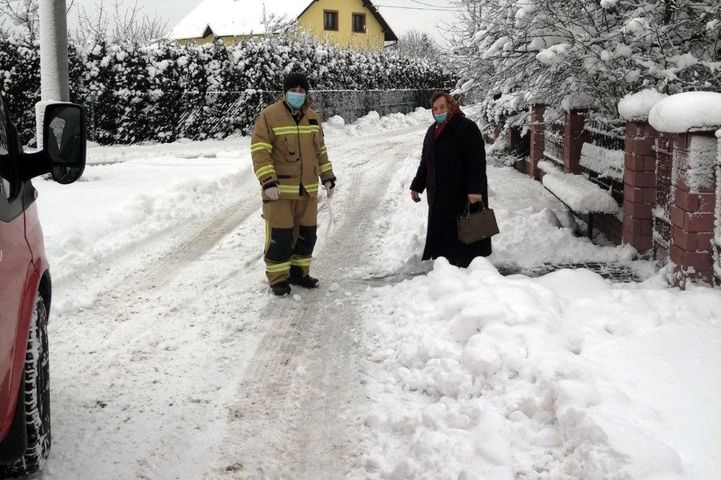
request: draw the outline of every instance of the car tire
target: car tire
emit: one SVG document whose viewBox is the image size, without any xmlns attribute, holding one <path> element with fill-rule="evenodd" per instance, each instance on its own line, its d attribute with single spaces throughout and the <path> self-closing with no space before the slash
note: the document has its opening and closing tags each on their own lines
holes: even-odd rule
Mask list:
<svg viewBox="0 0 721 480">
<path fill-rule="evenodd" d="M 7 465 L 0 465 L 0 478 L 26 476 L 36 472 L 42 468 L 49 454 L 51 443 L 49 370 L 49 357 L 47 327 L 48 323 L 48 313 L 43 297 L 38 294 L 28 337 L 27 348 L 24 369 L 24 394 L 18 398 L 25 402 L 25 412 L 27 441 L 28 447 L 22 458 L 15 462 Z"/>
</svg>

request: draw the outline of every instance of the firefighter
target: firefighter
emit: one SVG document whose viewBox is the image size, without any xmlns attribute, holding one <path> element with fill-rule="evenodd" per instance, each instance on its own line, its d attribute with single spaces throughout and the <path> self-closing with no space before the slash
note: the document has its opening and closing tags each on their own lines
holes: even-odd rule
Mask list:
<svg viewBox="0 0 721 480">
<path fill-rule="evenodd" d="M 306 96 L 310 88 L 307 78 L 302 73 L 290 73 L 284 79 L 283 98 L 262 111 L 256 121 L 251 140 L 251 153 L 254 170 L 262 188 L 263 214 L 266 224 L 265 262 L 267 279 L 274 294 L 279 296 L 290 295 L 291 284 L 306 288 L 317 288 L 320 282 L 309 274 L 312 256 L 317 236 L 317 199 L 320 183 L 324 188 L 328 199 L 332 197 L 336 180 L 327 153 L 319 116 L 310 106 Z"/>
</svg>

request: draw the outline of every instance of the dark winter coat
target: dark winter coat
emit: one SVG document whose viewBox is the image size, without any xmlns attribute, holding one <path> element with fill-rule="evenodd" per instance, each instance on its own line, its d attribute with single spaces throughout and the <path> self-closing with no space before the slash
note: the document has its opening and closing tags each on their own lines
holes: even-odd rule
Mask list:
<svg viewBox="0 0 721 480">
<path fill-rule="evenodd" d="M 450 118 L 437 139 L 435 137 L 436 124 L 429 128 L 424 140 L 421 162 L 410 189 L 420 193 L 426 190 L 429 205 L 427 234 L 423 260 L 445 257 L 451 264 L 466 268 L 476 256 L 487 256 L 491 254 L 491 238 L 467 245 L 458 240 L 456 218 L 465 211 L 469 194 L 481 194 L 484 206 L 488 207 L 488 194 L 486 170 L 485 148 L 481 133 L 477 125 L 459 112 Z M 480 208 L 480 204 L 474 204 L 472 211 Z"/>
</svg>

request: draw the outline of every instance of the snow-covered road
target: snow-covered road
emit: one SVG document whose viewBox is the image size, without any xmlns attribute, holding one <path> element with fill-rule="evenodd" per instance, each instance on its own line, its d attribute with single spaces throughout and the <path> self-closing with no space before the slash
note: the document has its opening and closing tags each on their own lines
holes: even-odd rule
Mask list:
<svg viewBox="0 0 721 480">
<path fill-rule="evenodd" d="M 322 198 L 313 271 L 323 288 L 284 299 L 273 298 L 265 287 L 262 258 L 263 228 L 257 182 L 251 170 L 248 139 L 126 147 L 93 147 L 84 181 L 68 187 L 38 180 L 40 209 L 55 286 L 50 326 L 53 429 L 53 448 L 43 479 L 453 479 L 587 479 L 713 480 L 721 473 L 721 463 L 712 456 L 717 421 L 709 419 L 703 403 L 721 401 L 719 374 L 711 367 L 721 362 L 721 294 L 702 288 L 682 292 L 664 287 L 648 262 L 635 261 L 629 247 L 599 247 L 572 234 L 563 206 L 534 182 L 505 167 L 489 167 L 491 198 L 503 233 L 494 238 L 493 264 L 529 267 L 549 262 L 601 261 L 626 264 L 647 281 L 635 286 L 612 285 L 587 270 L 536 279 L 521 276 L 501 277 L 485 259 L 466 272 L 445 265 L 420 263 L 426 207 L 411 203 L 408 192 L 430 113 L 421 111 L 409 115 L 367 116 L 350 126 L 335 118 L 323 126 L 340 186 L 331 203 Z M 655 395 L 670 393 L 677 404 L 683 390 L 702 380 L 711 386 L 702 401 L 684 400 L 676 411 Z M 687 421 L 706 420 L 699 445 L 689 445 L 688 432 L 676 418 L 671 433 L 661 431 L 675 413 Z M 607 417 L 635 424 L 637 437 L 650 436 L 653 442 L 624 445 Z M 660 361 L 672 362 L 668 381 L 654 391 L 655 374 L 644 366 Z M 668 356 L 663 349 L 674 338 L 699 353 L 681 358 Z M 685 360 L 697 368 L 693 381 L 681 382 Z M 638 451 L 649 445 L 655 446 L 648 458 Z M 658 455 L 672 458 L 651 466 Z"/>
</svg>

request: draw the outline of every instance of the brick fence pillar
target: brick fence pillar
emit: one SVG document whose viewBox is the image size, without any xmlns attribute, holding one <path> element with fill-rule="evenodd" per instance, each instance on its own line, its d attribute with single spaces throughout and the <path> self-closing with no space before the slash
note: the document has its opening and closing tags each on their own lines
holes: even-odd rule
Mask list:
<svg viewBox="0 0 721 480">
<path fill-rule="evenodd" d="M 580 161 L 582 146 L 585 141 L 587 136 L 584 128 L 585 120 L 588 114 L 588 109 L 572 109 L 566 113 L 563 137 L 563 150 L 564 172 L 568 173 L 577 174 L 581 174 Z"/>
<path fill-rule="evenodd" d="M 708 284 L 713 284 L 714 270 L 714 262 L 712 249 L 715 225 L 716 193 L 716 181 L 715 162 L 717 150 L 717 141 L 712 132 L 679 133 L 672 136 L 673 150 L 673 170 L 672 181 L 673 199 L 671 211 L 672 238 L 670 252 L 670 259 L 674 264 L 673 279 L 675 285 L 683 287 L 689 279 L 698 280 Z"/>
<path fill-rule="evenodd" d="M 652 214 L 657 198 L 655 144 L 657 133 L 648 123 L 641 121 L 628 121 L 626 127 L 624 174 L 623 233 L 622 240 L 640 252 L 649 251 L 653 246 L 653 225 Z"/>
<path fill-rule="evenodd" d="M 530 139 L 530 158 L 528 171 L 527 173 L 536 180 L 540 180 L 541 176 L 537 164 L 544 159 L 545 141 L 545 125 L 544 121 L 545 105 L 541 104 L 534 104 L 531 108 Z"/>
</svg>

